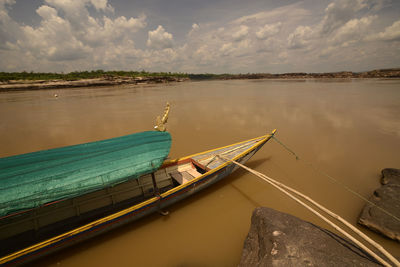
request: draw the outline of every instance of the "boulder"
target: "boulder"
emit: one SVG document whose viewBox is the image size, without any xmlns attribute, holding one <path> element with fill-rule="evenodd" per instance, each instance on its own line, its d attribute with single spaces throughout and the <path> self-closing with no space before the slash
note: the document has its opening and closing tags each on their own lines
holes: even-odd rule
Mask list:
<svg viewBox="0 0 400 267">
<path fill-rule="evenodd" d="M 375 206 L 369 203 L 366 204 L 361 212 L 358 223 L 363 225 L 394 240 L 400 241 L 400 221 L 381 210 L 381 208 L 398 218 L 400 218 L 400 169 L 387 168 L 382 170 L 381 187 L 374 191 L 373 196 L 369 200 L 377 206 Z"/>
<path fill-rule="evenodd" d="M 343 266 L 375 266 L 379 265 L 372 257 L 351 242 L 327 230 L 288 214 L 283 213 L 269 208 L 261 207 L 254 210 L 251 220 L 251 228 L 245 241 L 241 259 L 239 266 Z"/>
</svg>

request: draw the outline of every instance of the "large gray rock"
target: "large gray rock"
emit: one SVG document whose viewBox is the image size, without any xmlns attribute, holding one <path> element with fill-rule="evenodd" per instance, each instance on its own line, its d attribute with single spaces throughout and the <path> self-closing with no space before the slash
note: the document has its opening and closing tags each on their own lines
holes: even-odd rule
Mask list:
<svg viewBox="0 0 400 267">
<path fill-rule="evenodd" d="M 251 221 L 251 227 L 248 235 L 245 241 L 241 259 L 239 266 L 347 266 L 377 266 L 378 264 L 367 254 L 352 243 L 340 237 L 325 229 L 319 227 L 288 214 L 282 213 L 269 208 L 262 207 L 254 210 Z"/>
<path fill-rule="evenodd" d="M 397 219 L 389 215 L 377 207 L 382 208 L 395 216 L 395 217 L 400 218 L 400 170 L 387 168 L 382 170 L 382 177 L 381 182 L 382 186 L 376 190 L 375 190 L 373 195 L 369 200 L 378 207 L 374 206 L 368 203 L 364 207 L 360 215 L 358 222 L 363 225 L 390 238 L 400 241 L 400 221 Z"/>
</svg>

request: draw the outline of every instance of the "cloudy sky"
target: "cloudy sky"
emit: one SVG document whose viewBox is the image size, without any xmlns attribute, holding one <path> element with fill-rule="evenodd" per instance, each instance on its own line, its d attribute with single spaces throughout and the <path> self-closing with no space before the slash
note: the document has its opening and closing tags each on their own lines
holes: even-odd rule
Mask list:
<svg viewBox="0 0 400 267">
<path fill-rule="evenodd" d="M 298 72 L 359 71 L 381 68 L 400 67 L 400 0 L 300 0 L 145 0 L 141 1 L 119 0 L 0 0 L 0 71 L 37 71 L 64 72 L 101 69 L 108 70 L 139 70 L 199 73 Z"/>
</svg>

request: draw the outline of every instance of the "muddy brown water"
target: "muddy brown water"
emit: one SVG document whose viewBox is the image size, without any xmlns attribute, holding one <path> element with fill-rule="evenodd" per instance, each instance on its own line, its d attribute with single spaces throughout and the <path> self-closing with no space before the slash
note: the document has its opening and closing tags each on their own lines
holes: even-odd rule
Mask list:
<svg viewBox="0 0 400 267">
<path fill-rule="evenodd" d="M 166 85 L 154 85 L 9 92 L 0 93 L 0 157 L 115 137 L 135 132 L 151 130 L 156 116 L 161 115 L 166 101 L 172 103 L 168 129 L 173 138 L 170 158 L 176 158 L 256 137 L 277 129 L 277 138 L 301 156 L 299 161 L 275 141 L 271 140 L 249 161 L 247 165 L 307 194 L 354 224 L 364 203 L 359 199 L 309 166 L 308 162 L 368 198 L 379 185 L 380 170 L 386 167 L 400 168 L 400 80 L 243 80 L 239 81 L 214 81 L 177 83 Z M 36 266 L 233 266 L 239 263 L 244 240 L 249 229 L 251 213 L 256 206 L 267 206 L 299 217 L 330 229 L 326 224 L 267 184 L 243 170 L 238 171 L 212 187 L 169 208 L 170 216 L 162 217 L 155 214 L 37 261 Z M 399 244 L 359 227 L 366 233 L 379 242 L 395 255 L 400 256 Z"/>
</svg>

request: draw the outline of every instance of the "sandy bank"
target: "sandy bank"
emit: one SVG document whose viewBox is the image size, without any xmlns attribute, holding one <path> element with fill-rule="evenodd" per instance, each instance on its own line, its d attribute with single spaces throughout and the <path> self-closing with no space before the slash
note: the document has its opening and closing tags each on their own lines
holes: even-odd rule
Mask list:
<svg viewBox="0 0 400 267">
<path fill-rule="evenodd" d="M 180 82 L 188 80 L 188 78 L 181 78 L 165 76 L 137 77 L 120 77 L 106 76 L 101 78 L 87 79 L 74 80 L 70 81 L 62 80 L 22 80 L 2 82 L 0 84 L 0 91 L 21 90 L 51 89 L 58 88 L 66 88 L 104 86 L 111 86 L 127 84 L 152 84 L 159 83 Z"/>
</svg>

